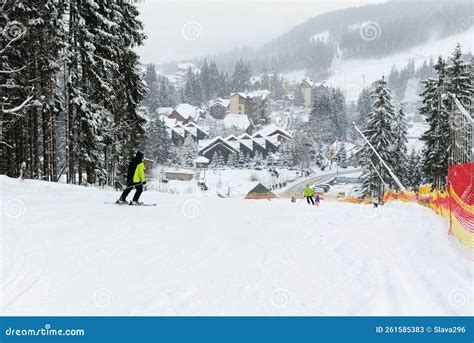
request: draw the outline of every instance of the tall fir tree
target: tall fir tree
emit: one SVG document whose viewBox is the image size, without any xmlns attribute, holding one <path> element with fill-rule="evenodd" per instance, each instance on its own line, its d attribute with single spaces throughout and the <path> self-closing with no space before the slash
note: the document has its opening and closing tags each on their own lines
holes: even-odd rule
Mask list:
<svg viewBox="0 0 474 343">
<path fill-rule="evenodd" d="M 368 140 L 388 166 L 392 167 L 395 163 L 393 151 L 395 146 L 396 139 L 392 131 L 392 127 L 394 120 L 395 112 L 390 91 L 387 86 L 384 76 L 372 85 L 373 90 L 371 94 L 373 101 L 373 111 L 368 115 L 365 127 L 364 134 Z M 366 144 L 362 161 L 363 170 L 362 177 L 362 187 L 364 195 L 373 197 L 380 200 L 384 190 L 383 180 L 380 180 L 379 174 L 388 185 L 393 186 L 394 182 L 389 173 L 375 154 Z"/>
<path fill-rule="evenodd" d="M 419 187 L 422 183 L 423 180 L 422 175 L 422 163 L 421 165 L 422 160 L 421 155 L 413 148 L 408 159 L 408 164 L 407 169 L 408 171 L 404 181 L 407 187 L 411 188 L 414 191 L 418 191 Z"/>
<path fill-rule="evenodd" d="M 159 118 L 154 118 L 150 121 L 147 133 L 147 142 L 145 146 L 145 154 L 155 161 L 157 164 L 162 165 L 167 164 L 171 160 L 172 148 L 172 142 L 170 138 L 165 124 L 163 120 Z"/>
<path fill-rule="evenodd" d="M 243 61 L 241 58 L 236 64 L 231 80 L 232 87 L 232 91 L 236 92 L 250 90 L 250 79 L 252 75 L 251 72 L 250 64 Z"/>
<path fill-rule="evenodd" d="M 357 105 L 357 110 L 358 116 L 356 122 L 357 126 L 362 129 L 364 129 L 364 125 L 366 124 L 368 115 L 373 111 L 372 105 L 373 105 L 370 93 L 370 89 L 367 87 L 363 89 L 358 98 Z"/>
<path fill-rule="evenodd" d="M 405 114 L 401 107 L 395 114 L 393 123 L 392 124 L 392 131 L 394 135 L 395 140 L 394 145 L 394 149 L 393 170 L 396 176 L 401 180 L 406 180 L 408 172 L 408 140 L 407 136 L 408 132 L 408 126 Z M 395 185 L 396 189 L 399 186 Z"/>
<path fill-rule="evenodd" d="M 423 158 L 423 172 L 425 180 L 430 183 L 435 187 L 445 188 L 450 150 L 449 105 L 449 100 L 446 95 L 447 87 L 447 79 L 446 64 L 440 55 L 434 67 L 437 75 L 435 79 L 429 79 L 423 82 L 423 90 L 421 94 L 422 100 L 422 105 L 419 110 L 420 114 L 424 116 L 429 126 L 428 130 L 422 134 L 421 139 L 424 143 Z"/>
<path fill-rule="evenodd" d="M 452 54 L 450 58 L 450 65 L 446 67 L 446 73 L 448 78 L 447 91 L 451 94 L 455 95 L 462 105 L 467 109 L 469 109 L 472 101 L 473 87 L 471 82 L 472 76 L 470 70 L 470 64 L 466 63 L 462 58 L 462 53 L 460 44 L 458 44 Z"/>
</svg>

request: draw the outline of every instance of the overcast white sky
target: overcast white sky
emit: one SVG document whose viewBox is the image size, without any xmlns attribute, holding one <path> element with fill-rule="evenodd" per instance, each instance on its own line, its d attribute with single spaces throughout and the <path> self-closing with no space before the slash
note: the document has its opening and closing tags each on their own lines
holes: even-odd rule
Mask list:
<svg viewBox="0 0 474 343">
<path fill-rule="evenodd" d="M 157 0 L 141 0 L 138 6 L 145 28 L 145 32 L 148 37 L 143 47 L 137 48 L 143 63 L 153 62 L 158 63 L 221 52 L 245 45 L 256 47 L 276 37 L 310 18 L 323 13 L 343 8 L 358 6 L 383 1 L 371 0 L 348 0 L 340 1 L 336 0 L 290 1 L 168 1 Z"/>
</svg>

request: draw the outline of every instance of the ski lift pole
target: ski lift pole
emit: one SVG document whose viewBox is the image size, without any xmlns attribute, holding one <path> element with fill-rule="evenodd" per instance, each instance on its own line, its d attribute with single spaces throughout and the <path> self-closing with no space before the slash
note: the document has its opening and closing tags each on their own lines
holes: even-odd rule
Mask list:
<svg viewBox="0 0 474 343">
<path fill-rule="evenodd" d="M 406 189 L 402 184 L 398 178 L 393 172 L 389 166 L 385 162 L 377 151 L 354 122 L 353 121 L 353 125 L 357 132 L 363 137 L 365 141 L 374 152 L 381 162 L 385 168 L 386 168 L 390 175 L 399 187 L 401 191 L 406 192 Z"/>
</svg>

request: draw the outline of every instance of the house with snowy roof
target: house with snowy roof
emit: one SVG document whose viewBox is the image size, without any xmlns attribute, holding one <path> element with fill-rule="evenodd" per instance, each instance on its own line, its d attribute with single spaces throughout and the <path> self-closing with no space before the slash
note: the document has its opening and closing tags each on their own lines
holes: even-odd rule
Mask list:
<svg viewBox="0 0 474 343">
<path fill-rule="evenodd" d="M 173 108 L 171 107 L 158 107 L 156 112 L 159 116 L 163 115 L 167 117 L 169 117 L 173 111 Z"/>
<path fill-rule="evenodd" d="M 255 138 L 264 138 L 268 139 L 273 138 L 280 142 L 285 140 L 292 139 L 292 135 L 286 130 L 274 124 L 270 124 L 257 132 L 252 136 Z"/>
<path fill-rule="evenodd" d="M 227 141 L 219 136 L 212 139 L 200 142 L 199 147 L 199 155 L 207 158 L 211 163 L 215 156 L 219 155 L 223 157 L 224 161 L 227 163 L 230 154 L 238 152 L 233 143 Z"/>
<path fill-rule="evenodd" d="M 230 98 L 230 113 L 243 114 L 247 115 L 254 119 L 254 121 L 262 122 L 264 123 L 266 119 L 269 110 L 270 100 L 270 94 L 271 94 L 269 90 L 256 90 L 258 91 L 246 92 L 241 92 L 233 93 Z"/>
<path fill-rule="evenodd" d="M 231 135 L 224 138 L 219 136 L 213 139 L 203 140 L 199 142 L 199 155 L 204 156 L 211 161 L 217 155 L 222 155 L 226 162 L 230 153 L 238 153 L 242 156 L 247 156 L 252 158 L 256 155 L 261 155 L 264 159 L 270 154 L 276 152 L 281 144 L 282 141 L 292 139 L 292 136 L 285 130 L 274 125 L 270 125 L 251 136 L 246 133 L 239 136 Z"/>
<path fill-rule="evenodd" d="M 213 118 L 218 119 L 224 119 L 227 114 L 230 110 L 230 99 L 218 98 L 216 99 L 210 100 L 208 105 L 209 109 L 209 113 Z"/>
<path fill-rule="evenodd" d="M 228 129 L 233 129 L 237 131 L 242 131 L 246 133 L 251 135 L 253 131 L 255 128 L 249 116 L 242 114 L 231 113 L 227 114 L 223 120 L 224 127 Z"/>
<path fill-rule="evenodd" d="M 324 81 L 318 83 L 312 81 L 309 77 L 305 77 L 298 83 L 297 87 L 297 91 L 301 92 L 304 100 L 304 106 L 309 107 L 313 105 L 315 97 L 329 91 L 329 87 L 327 87 Z"/>
<path fill-rule="evenodd" d="M 190 135 L 196 143 L 209 137 L 208 130 L 200 126 L 193 122 L 189 122 L 185 124 L 183 124 L 174 118 L 167 117 L 163 115 L 159 117 L 165 124 L 168 130 L 169 137 L 170 137 L 174 144 L 179 146 L 183 144 L 185 139 Z"/>
<path fill-rule="evenodd" d="M 191 121 L 196 122 L 198 121 L 201 116 L 205 114 L 204 110 L 198 107 L 185 103 L 178 105 L 172 112 L 169 116 L 171 118 L 175 119 L 179 122 L 183 124 L 186 124 Z"/>
</svg>

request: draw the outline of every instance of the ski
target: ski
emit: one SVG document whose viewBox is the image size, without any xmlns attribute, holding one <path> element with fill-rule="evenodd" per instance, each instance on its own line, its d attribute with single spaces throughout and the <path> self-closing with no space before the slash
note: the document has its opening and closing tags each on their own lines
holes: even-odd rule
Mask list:
<svg viewBox="0 0 474 343">
<path fill-rule="evenodd" d="M 104 204 L 108 204 L 122 206 L 157 206 L 157 203 L 146 203 L 138 205 L 134 205 L 129 203 L 125 203 L 109 202 L 104 202 Z"/>
<path fill-rule="evenodd" d="M 157 203 L 143 203 L 141 204 L 127 204 L 130 206 L 157 206 Z"/>
</svg>

